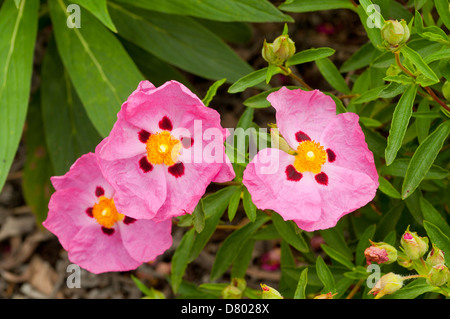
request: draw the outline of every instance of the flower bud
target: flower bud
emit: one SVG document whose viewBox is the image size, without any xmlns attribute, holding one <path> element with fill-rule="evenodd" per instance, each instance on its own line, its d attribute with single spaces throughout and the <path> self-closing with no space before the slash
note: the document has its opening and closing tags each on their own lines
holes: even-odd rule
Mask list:
<svg viewBox="0 0 450 319">
<path fill-rule="evenodd" d="M 448 81 L 447 81 L 443 84 L 442 88 L 442 92 L 444 96 L 447 101 L 450 101 L 450 82 Z"/>
<path fill-rule="evenodd" d="M 392 246 L 386 243 L 382 242 L 376 243 L 371 241 L 371 246 L 366 249 L 364 253 L 365 255 L 367 264 L 370 264 L 375 261 L 378 265 L 383 263 L 388 264 L 395 262 L 397 259 L 397 250 Z"/>
<path fill-rule="evenodd" d="M 402 19 L 400 22 L 396 20 L 387 20 L 383 26 L 381 30 L 382 37 L 387 44 L 393 47 L 398 47 L 396 46 L 406 43 L 410 36 L 410 31 L 405 20 Z"/>
<path fill-rule="evenodd" d="M 264 40 L 262 52 L 262 55 L 265 61 L 266 61 L 270 64 L 275 64 L 277 65 L 282 63 L 283 61 L 275 54 L 272 43 L 267 43 L 266 40 Z"/>
<path fill-rule="evenodd" d="M 430 271 L 427 278 L 427 283 L 434 286 L 441 286 L 448 282 L 448 281 L 450 277 L 450 272 L 448 268 L 443 264 L 439 264 L 434 266 L 433 266 Z"/>
<path fill-rule="evenodd" d="M 262 299 L 283 299 L 283 298 L 279 292 L 273 288 L 264 284 L 260 284 L 262 289 Z"/>
<path fill-rule="evenodd" d="M 381 277 L 377 283 L 376 283 L 374 288 L 372 288 L 369 292 L 369 294 L 373 294 L 375 297 L 375 299 L 378 299 L 385 295 L 391 294 L 403 287 L 403 280 L 402 276 L 395 274 L 392 272 L 389 273 Z"/>
<path fill-rule="evenodd" d="M 325 294 L 321 294 L 314 297 L 314 299 L 333 299 L 333 297 L 338 293 L 333 294 L 330 292 L 329 292 Z"/>
<path fill-rule="evenodd" d="M 239 288 L 232 285 L 229 285 L 223 289 L 221 293 L 222 298 L 225 299 L 241 299 L 242 295 L 242 291 Z"/>
<path fill-rule="evenodd" d="M 276 38 L 273 43 L 268 43 L 264 40 L 262 51 L 262 55 L 264 59 L 270 64 L 280 65 L 281 64 L 292 56 L 296 52 L 295 44 L 289 37 L 287 34 L 286 35 L 282 35 Z"/>
<path fill-rule="evenodd" d="M 436 248 L 435 244 L 432 244 L 432 248 L 427 257 L 426 262 L 430 267 L 437 265 L 445 263 L 444 252 L 437 247 Z"/>
<path fill-rule="evenodd" d="M 428 237 L 422 237 L 418 236 L 416 232 L 409 232 L 409 225 L 408 228 L 403 235 L 400 242 L 403 249 L 406 254 L 412 261 L 420 259 L 428 250 Z"/>
<path fill-rule="evenodd" d="M 412 269 L 413 267 L 412 261 L 411 260 L 407 255 L 402 252 L 398 252 L 397 263 L 401 266 L 408 269 Z"/>
</svg>

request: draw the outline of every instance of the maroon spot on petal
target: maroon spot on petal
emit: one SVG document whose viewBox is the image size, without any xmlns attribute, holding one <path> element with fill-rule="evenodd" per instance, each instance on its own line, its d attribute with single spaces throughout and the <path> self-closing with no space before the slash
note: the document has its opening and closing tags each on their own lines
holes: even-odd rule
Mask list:
<svg viewBox="0 0 450 319">
<path fill-rule="evenodd" d="M 136 219 L 128 216 L 125 216 L 124 221 L 123 219 L 124 224 L 128 225 L 133 223 L 137 220 Z"/>
<path fill-rule="evenodd" d="M 146 143 L 149 138 L 151 134 L 151 133 L 148 132 L 144 130 L 141 130 L 138 134 L 139 139 L 142 143 Z"/>
<path fill-rule="evenodd" d="M 336 155 L 331 149 L 327 149 L 326 151 L 328 156 L 328 161 L 331 163 L 335 161 L 336 159 Z"/>
<path fill-rule="evenodd" d="M 99 197 L 105 194 L 105 193 L 104 189 L 100 186 L 97 186 L 95 191 L 95 195 L 98 197 Z"/>
<path fill-rule="evenodd" d="M 326 173 L 322 172 L 320 173 L 316 175 L 315 174 L 315 179 L 319 184 L 327 186 L 328 184 L 328 177 Z"/>
<path fill-rule="evenodd" d="M 111 236 L 115 231 L 115 229 L 113 228 L 102 227 L 104 226 L 101 227 L 103 233 L 109 236 Z"/>
<path fill-rule="evenodd" d="M 141 169 L 144 173 L 146 173 L 150 172 L 153 168 L 152 164 L 150 163 L 149 162 L 146 156 L 143 156 L 139 161 L 139 165 Z"/>
<path fill-rule="evenodd" d="M 166 116 L 164 116 L 159 122 L 159 126 L 162 130 L 166 130 L 170 131 L 174 128 L 173 127 L 171 120 Z"/>
<path fill-rule="evenodd" d="M 299 142 L 302 142 L 307 140 L 311 140 L 311 138 L 305 133 L 301 131 L 297 131 L 299 132 L 295 133 L 296 140 Z"/>
<path fill-rule="evenodd" d="M 168 170 L 170 174 L 177 178 L 182 176 L 184 173 L 185 168 L 183 163 L 181 162 L 179 162 L 169 167 Z"/>
<path fill-rule="evenodd" d="M 302 174 L 297 171 L 293 165 L 288 165 L 286 168 L 285 172 L 288 180 L 294 181 L 298 181 L 302 178 Z"/>
<path fill-rule="evenodd" d="M 191 147 L 192 147 L 193 143 L 194 143 L 194 139 L 190 137 L 182 137 L 181 139 L 181 143 L 184 148 L 187 149 Z"/>
<path fill-rule="evenodd" d="M 88 216 L 92 218 L 93 216 L 93 207 L 90 207 L 86 209 L 86 213 Z"/>
</svg>

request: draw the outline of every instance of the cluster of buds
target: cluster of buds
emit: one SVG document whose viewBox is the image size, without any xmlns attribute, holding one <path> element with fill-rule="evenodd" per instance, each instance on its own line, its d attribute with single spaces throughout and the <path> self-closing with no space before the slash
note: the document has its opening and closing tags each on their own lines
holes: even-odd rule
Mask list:
<svg viewBox="0 0 450 319">
<path fill-rule="evenodd" d="M 410 36 L 410 31 L 406 21 L 402 19 L 401 21 L 393 20 L 387 20 L 381 29 L 381 33 L 383 40 L 383 45 L 387 48 L 391 50 L 395 50 L 396 49 L 407 42 Z"/>
<path fill-rule="evenodd" d="M 273 43 L 268 43 L 265 39 L 264 41 L 262 51 L 262 55 L 265 61 L 266 61 L 270 64 L 277 65 L 281 65 L 295 53 L 296 49 L 295 44 L 289 37 L 287 33 L 279 36 L 275 39 Z"/>
<path fill-rule="evenodd" d="M 241 278 L 232 278 L 231 284 L 227 286 L 222 290 L 221 294 L 223 299 L 241 299 L 244 291 L 246 289 L 247 285 L 245 280 Z"/>
</svg>

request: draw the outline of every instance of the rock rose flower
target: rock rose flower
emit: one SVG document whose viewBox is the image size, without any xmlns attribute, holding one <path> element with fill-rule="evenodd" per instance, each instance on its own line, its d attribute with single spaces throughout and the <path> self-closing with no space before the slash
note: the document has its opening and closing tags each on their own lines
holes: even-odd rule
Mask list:
<svg viewBox="0 0 450 319">
<path fill-rule="evenodd" d="M 65 175 L 52 177 L 51 181 L 56 191 L 50 199 L 48 217 L 43 223 L 44 227 L 57 236 L 64 249 L 68 251 L 68 257 L 70 261 L 93 273 L 100 273 L 114 271 L 126 271 L 135 269 L 143 263 L 151 261 L 172 246 L 171 225 L 170 220 L 159 223 L 149 220 L 140 220 L 129 217 L 126 211 L 117 209 L 115 205 L 115 192 L 111 185 L 105 180 L 98 165 L 96 154 L 88 153 L 79 158 Z"/>
<path fill-rule="evenodd" d="M 99 163 L 106 178 L 116 190 L 115 202 L 118 209 L 125 210 L 131 217 L 152 219 L 158 221 L 192 212 L 208 186 L 212 182 L 223 182 L 232 180 L 235 176 L 232 166 L 225 154 L 224 142 L 229 132 L 221 127 L 219 113 L 211 108 L 205 107 L 201 100 L 181 84 L 175 81 L 170 81 L 157 88 L 147 81 L 143 81 L 123 105 L 118 115 L 118 119 L 108 137 L 99 144 L 96 150 L 99 156 Z"/>
<path fill-rule="evenodd" d="M 336 105 L 331 98 L 317 90 L 311 91 L 291 90 L 284 87 L 271 94 L 267 98 L 276 110 L 276 122 L 278 130 L 292 150 L 286 151 L 275 148 L 267 148 L 260 151 L 247 166 L 244 174 L 243 183 L 248 189 L 256 206 L 260 209 L 271 209 L 278 213 L 286 220 L 293 220 L 302 230 L 311 231 L 333 227 L 341 217 L 365 205 L 374 198 L 378 185 L 378 177 L 372 152 L 368 149 L 364 135 L 358 122 L 358 115 L 350 112 L 336 115 Z"/>
</svg>

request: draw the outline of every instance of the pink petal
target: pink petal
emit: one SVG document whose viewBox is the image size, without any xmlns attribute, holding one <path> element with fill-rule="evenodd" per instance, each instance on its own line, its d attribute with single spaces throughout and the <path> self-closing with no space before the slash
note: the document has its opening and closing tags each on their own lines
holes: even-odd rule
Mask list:
<svg viewBox="0 0 450 319">
<path fill-rule="evenodd" d="M 296 138 L 296 133 L 303 132 L 312 140 L 318 141 L 324 128 L 326 127 L 331 119 L 336 116 L 336 106 L 332 98 L 317 90 L 311 91 L 304 91 L 300 89 L 290 90 L 283 86 L 281 89 L 270 94 L 267 98 L 272 105 L 276 110 L 276 120 L 277 126 L 280 132 L 292 148 L 296 149 L 299 142 Z"/>
<path fill-rule="evenodd" d="M 374 158 L 372 152 L 368 148 L 364 135 L 359 124 L 359 118 L 357 114 L 349 112 L 340 114 L 333 118 L 329 123 L 323 132 L 319 140 L 322 146 L 326 149 L 330 149 L 335 153 L 336 157 L 335 162 L 324 164 L 328 166 L 338 166 L 366 174 L 378 185 L 378 174 L 374 162 Z"/>
<path fill-rule="evenodd" d="M 120 271 L 127 271 L 135 269 L 143 263 L 131 257 L 124 245 L 121 236 L 119 228 L 116 224 L 112 235 L 107 235 L 102 232 L 100 225 L 92 225 L 94 226 L 82 228 L 73 238 L 68 249 L 68 256 L 70 261 L 91 272 L 96 274 L 105 272 Z"/>
<path fill-rule="evenodd" d="M 131 256 L 136 260 L 143 262 L 148 262 L 153 260 L 171 247 L 172 243 L 171 229 L 172 227 L 172 221 L 169 219 L 160 223 L 157 223 L 152 220 L 138 220 L 128 225 L 119 222 L 120 227 L 120 231 L 124 245 Z"/>
<path fill-rule="evenodd" d="M 153 169 L 145 174 L 139 165 L 139 160 L 146 154 L 142 154 L 131 158 L 111 161 L 101 160 L 99 164 L 105 176 L 116 191 L 114 197 L 114 201 L 117 209 L 121 213 L 136 219 L 152 219 L 166 199 L 166 179 L 164 171 L 166 167 L 162 165 L 153 165 Z"/>
<path fill-rule="evenodd" d="M 247 166 L 243 176 L 243 182 L 249 191 L 256 206 L 261 210 L 268 209 L 274 210 L 278 213 L 286 220 L 300 219 L 306 221 L 316 221 L 321 217 L 320 200 L 320 196 L 318 191 L 314 184 L 314 179 L 309 172 L 305 172 L 299 181 L 288 180 L 286 173 L 286 168 L 294 163 L 294 156 L 288 154 L 280 150 L 268 148 L 261 150 Z"/>
</svg>

